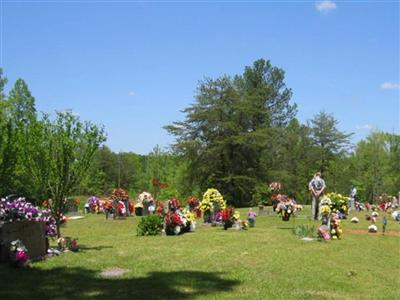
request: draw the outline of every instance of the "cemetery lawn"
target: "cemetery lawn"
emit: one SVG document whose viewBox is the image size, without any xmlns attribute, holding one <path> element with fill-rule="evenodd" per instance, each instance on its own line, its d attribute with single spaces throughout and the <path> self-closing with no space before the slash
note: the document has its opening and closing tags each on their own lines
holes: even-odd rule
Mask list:
<svg viewBox="0 0 400 300">
<path fill-rule="evenodd" d="M 0 299 L 192 299 L 395 299 L 399 297 L 400 275 L 400 225 L 389 218 L 388 235 L 365 233 L 369 224 L 364 219 L 365 213 L 357 214 L 362 222 L 352 225 L 348 219 L 341 222 L 344 232 L 342 241 L 303 241 L 292 233 L 293 224 L 320 224 L 307 219 L 308 212 L 304 211 L 297 219 L 284 222 L 275 215 L 258 217 L 256 227 L 246 231 L 224 230 L 220 227 L 205 226 L 199 219 L 196 232 L 178 236 L 136 237 L 136 227 L 139 217 L 106 221 L 104 215 L 88 215 L 78 220 L 70 220 L 62 230 L 64 236 L 77 237 L 81 250 L 76 253 L 67 253 L 34 264 L 28 269 L 13 269 L 4 265 L 0 265 Z M 125 269 L 127 273 L 115 278 L 102 278 L 100 272 L 114 268 Z M 381 230 L 383 213 L 379 213 L 378 226 Z M 248 209 L 242 209 L 242 218 Z"/>
</svg>

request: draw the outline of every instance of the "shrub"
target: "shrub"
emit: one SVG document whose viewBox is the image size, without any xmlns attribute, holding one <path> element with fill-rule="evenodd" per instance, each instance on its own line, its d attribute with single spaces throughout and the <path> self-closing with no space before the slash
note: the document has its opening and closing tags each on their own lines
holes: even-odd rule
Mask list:
<svg viewBox="0 0 400 300">
<path fill-rule="evenodd" d="M 140 236 L 150 236 L 159 235 L 163 226 L 162 218 L 161 218 L 157 215 L 150 215 L 143 217 L 140 221 L 137 227 L 137 235 Z"/>
</svg>

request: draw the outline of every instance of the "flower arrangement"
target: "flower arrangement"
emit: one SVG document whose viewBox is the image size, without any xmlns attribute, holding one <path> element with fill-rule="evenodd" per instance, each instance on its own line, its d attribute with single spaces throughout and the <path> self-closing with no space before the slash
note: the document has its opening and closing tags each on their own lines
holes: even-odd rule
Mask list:
<svg viewBox="0 0 400 300">
<path fill-rule="evenodd" d="M 116 188 L 115 190 L 114 188 L 111 194 L 111 198 L 114 200 L 118 199 L 119 200 L 125 200 L 129 199 L 129 195 L 128 194 L 124 189 L 120 188 Z"/>
<path fill-rule="evenodd" d="M 35 220 L 39 215 L 39 208 L 35 206 L 28 202 L 26 202 L 24 198 L 19 198 L 13 201 L 8 201 L 5 199 L 1 199 L 0 206 L 0 220 L 6 222 L 21 221 L 26 219 L 29 220 Z"/>
<path fill-rule="evenodd" d="M 100 203 L 98 198 L 94 196 L 92 196 L 87 199 L 87 203 L 89 207 L 89 211 L 92 213 L 98 213 L 100 210 Z"/>
<path fill-rule="evenodd" d="M 341 222 L 338 214 L 333 213 L 331 217 L 330 230 L 331 237 L 333 240 L 340 239 L 341 239 L 342 233 L 342 228 L 341 230 L 340 222 Z"/>
<path fill-rule="evenodd" d="M 156 214 L 159 216 L 163 217 L 165 214 L 165 204 L 163 202 L 159 201 L 157 201 L 156 206 Z"/>
<path fill-rule="evenodd" d="M 213 188 L 209 188 L 203 195 L 203 199 L 200 204 L 200 208 L 203 212 L 207 210 L 213 210 L 213 204 L 216 204 L 222 209 L 226 208 L 226 203 L 222 195 L 218 190 Z"/>
<path fill-rule="evenodd" d="M 168 206 L 169 210 L 174 211 L 180 209 L 180 203 L 178 199 L 177 198 L 173 198 L 168 201 Z"/>
<path fill-rule="evenodd" d="M 185 217 L 187 221 L 191 222 L 195 222 L 196 220 L 196 215 L 192 212 L 190 210 L 184 209 L 183 212 Z"/>
<path fill-rule="evenodd" d="M 282 188 L 282 184 L 279 182 L 272 182 L 269 186 L 272 192 L 277 192 L 281 190 Z"/>
<path fill-rule="evenodd" d="M 322 224 L 325 225 L 329 225 L 329 223 L 332 211 L 331 208 L 332 203 L 329 197 L 323 196 L 320 202 L 320 209 Z"/>
<path fill-rule="evenodd" d="M 188 231 L 194 231 L 196 227 L 196 216 L 194 212 L 192 212 L 188 209 L 184 209 L 183 212 L 184 218 L 185 218 L 187 222 L 186 227 Z"/>
<path fill-rule="evenodd" d="M 212 210 L 212 206 L 211 202 L 203 201 L 200 204 L 199 209 L 203 212 L 210 211 Z"/>
<path fill-rule="evenodd" d="M 33 205 L 21 197 L 12 201 L 9 201 L 5 199 L 1 199 L 0 204 L 0 221 L 7 222 L 11 222 L 27 220 L 31 221 L 44 222 L 45 224 L 45 235 L 48 237 L 52 237 L 56 236 L 57 232 L 56 227 L 56 220 L 52 215 L 50 209 L 45 209 L 41 210 L 40 208 Z"/>
<path fill-rule="evenodd" d="M 341 239 L 341 237 L 343 232 L 341 228 L 340 221 L 341 215 L 340 211 L 336 210 L 337 206 L 335 201 L 343 200 L 339 198 L 339 194 L 335 194 L 332 198 L 330 193 L 323 197 L 320 202 L 320 209 L 322 224 L 319 228 L 319 237 L 325 240 L 334 239 L 332 240 Z"/>
<path fill-rule="evenodd" d="M 119 200 L 117 204 L 117 212 L 119 216 L 124 216 L 126 214 L 127 210 L 125 203 L 123 201 Z"/>
<path fill-rule="evenodd" d="M 233 208 L 229 207 L 224 209 L 221 211 L 222 222 L 224 227 L 224 230 L 228 230 L 227 229 L 232 227 L 234 222 L 233 215 L 234 213 Z"/>
<path fill-rule="evenodd" d="M 79 249 L 77 241 L 77 239 L 75 239 L 68 237 L 62 237 L 57 240 L 58 248 L 62 251 L 66 251 L 66 250 L 74 252 L 77 252 Z"/>
<path fill-rule="evenodd" d="M 165 219 L 165 230 L 167 235 L 177 235 L 181 233 L 182 227 L 186 226 L 186 220 L 184 220 L 182 216 L 179 212 L 175 211 L 171 211 L 166 214 Z"/>
<path fill-rule="evenodd" d="M 327 198 L 331 200 L 331 202 L 330 207 L 332 211 L 338 214 L 339 218 L 343 219 L 344 217 L 345 219 L 348 212 L 348 207 L 347 205 L 349 198 L 338 193 L 331 192 L 326 195 Z"/>
<path fill-rule="evenodd" d="M 240 221 L 240 213 L 239 211 L 235 211 L 232 207 L 227 207 L 229 208 L 224 208 L 221 212 L 221 218 L 223 225 L 224 230 L 228 230 L 227 229 L 232 227 L 235 223 Z"/>
<path fill-rule="evenodd" d="M 257 217 L 256 211 L 255 213 L 251 208 L 248 213 L 247 218 L 248 223 L 250 226 L 251 227 L 255 227 L 255 222 L 256 222 L 255 218 Z"/>
<path fill-rule="evenodd" d="M 187 200 L 187 203 L 191 211 L 195 210 L 199 205 L 200 202 L 198 198 L 193 197 L 189 197 Z"/>
<path fill-rule="evenodd" d="M 190 211 L 194 212 L 196 215 L 196 217 L 201 217 L 201 211 L 199 206 L 200 204 L 200 200 L 197 198 L 193 197 L 189 197 L 187 200 L 187 203 L 189 207 Z"/>
<path fill-rule="evenodd" d="M 25 246 L 22 242 L 21 240 L 16 240 L 11 242 L 10 247 L 10 261 L 13 266 L 18 267 L 25 267 L 29 261 L 30 257 L 29 257 L 27 248 Z"/>
<path fill-rule="evenodd" d="M 249 225 L 248 221 L 244 220 L 242 220 L 241 223 L 241 229 L 246 230 L 248 229 Z"/>
<path fill-rule="evenodd" d="M 278 214 L 279 215 L 281 215 L 283 221 L 289 221 L 292 215 L 296 210 L 296 205 L 293 200 L 287 197 L 288 196 L 283 196 L 283 200 L 277 204 L 277 206 L 275 210 Z"/>
<path fill-rule="evenodd" d="M 226 203 L 221 194 L 218 190 L 213 188 L 209 188 L 204 194 L 199 206 L 200 211 L 203 212 L 204 222 L 205 223 L 212 223 L 216 224 L 217 214 L 218 214 L 220 210 L 222 210 L 226 208 Z"/>
</svg>

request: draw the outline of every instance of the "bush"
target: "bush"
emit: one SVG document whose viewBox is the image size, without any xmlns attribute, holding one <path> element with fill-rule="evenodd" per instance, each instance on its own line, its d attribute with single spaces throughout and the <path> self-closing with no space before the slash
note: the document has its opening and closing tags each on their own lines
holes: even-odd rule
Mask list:
<svg viewBox="0 0 400 300">
<path fill-rule="evenodd" d="M 156 215 L 149 215 L 144 217 L 140 220 L 140 221 L 137 227 L 137 235 L 140 236 L 150 236 L 159 235 L 163 226 L 162 218 Z"/>
</svg>

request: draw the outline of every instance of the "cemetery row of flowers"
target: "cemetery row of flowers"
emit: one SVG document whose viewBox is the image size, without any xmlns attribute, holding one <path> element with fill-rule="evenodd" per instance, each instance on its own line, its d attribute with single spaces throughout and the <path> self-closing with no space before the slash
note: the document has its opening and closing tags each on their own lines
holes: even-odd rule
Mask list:
<svg viewBox="0 0 400 300">
<path fill-rule="evenodd" d="M 202 211 L 204 215 L 204 222 L 212 224 L 215 226 L 221 225 L 226 230 L 234 226 L 237 229 L 247 229 L 249 222 L 240 220 L 240 213 L 231 207 L 227 207 L 225 200 L 218 190 L 211 188 L 204 193 L 202 201 L 193 197 L 188 198 L 186 207 L 182 208 L 178 199 L 175 198 L 169 199 L 166 206 L 163 202 L 157 202 L 155 211 L 155 215 L 148 216 L 141 219 L 137 231 L 138 235 L 157 235 L 163 232 L 167 235 L 177 235 L 196 230 L 196 217 L 199 217 L 199 212 Z M 254 226 L 256 213 L 252 213 L 250 218 L 252 222 L 252 226 Z"/>
</svg>

